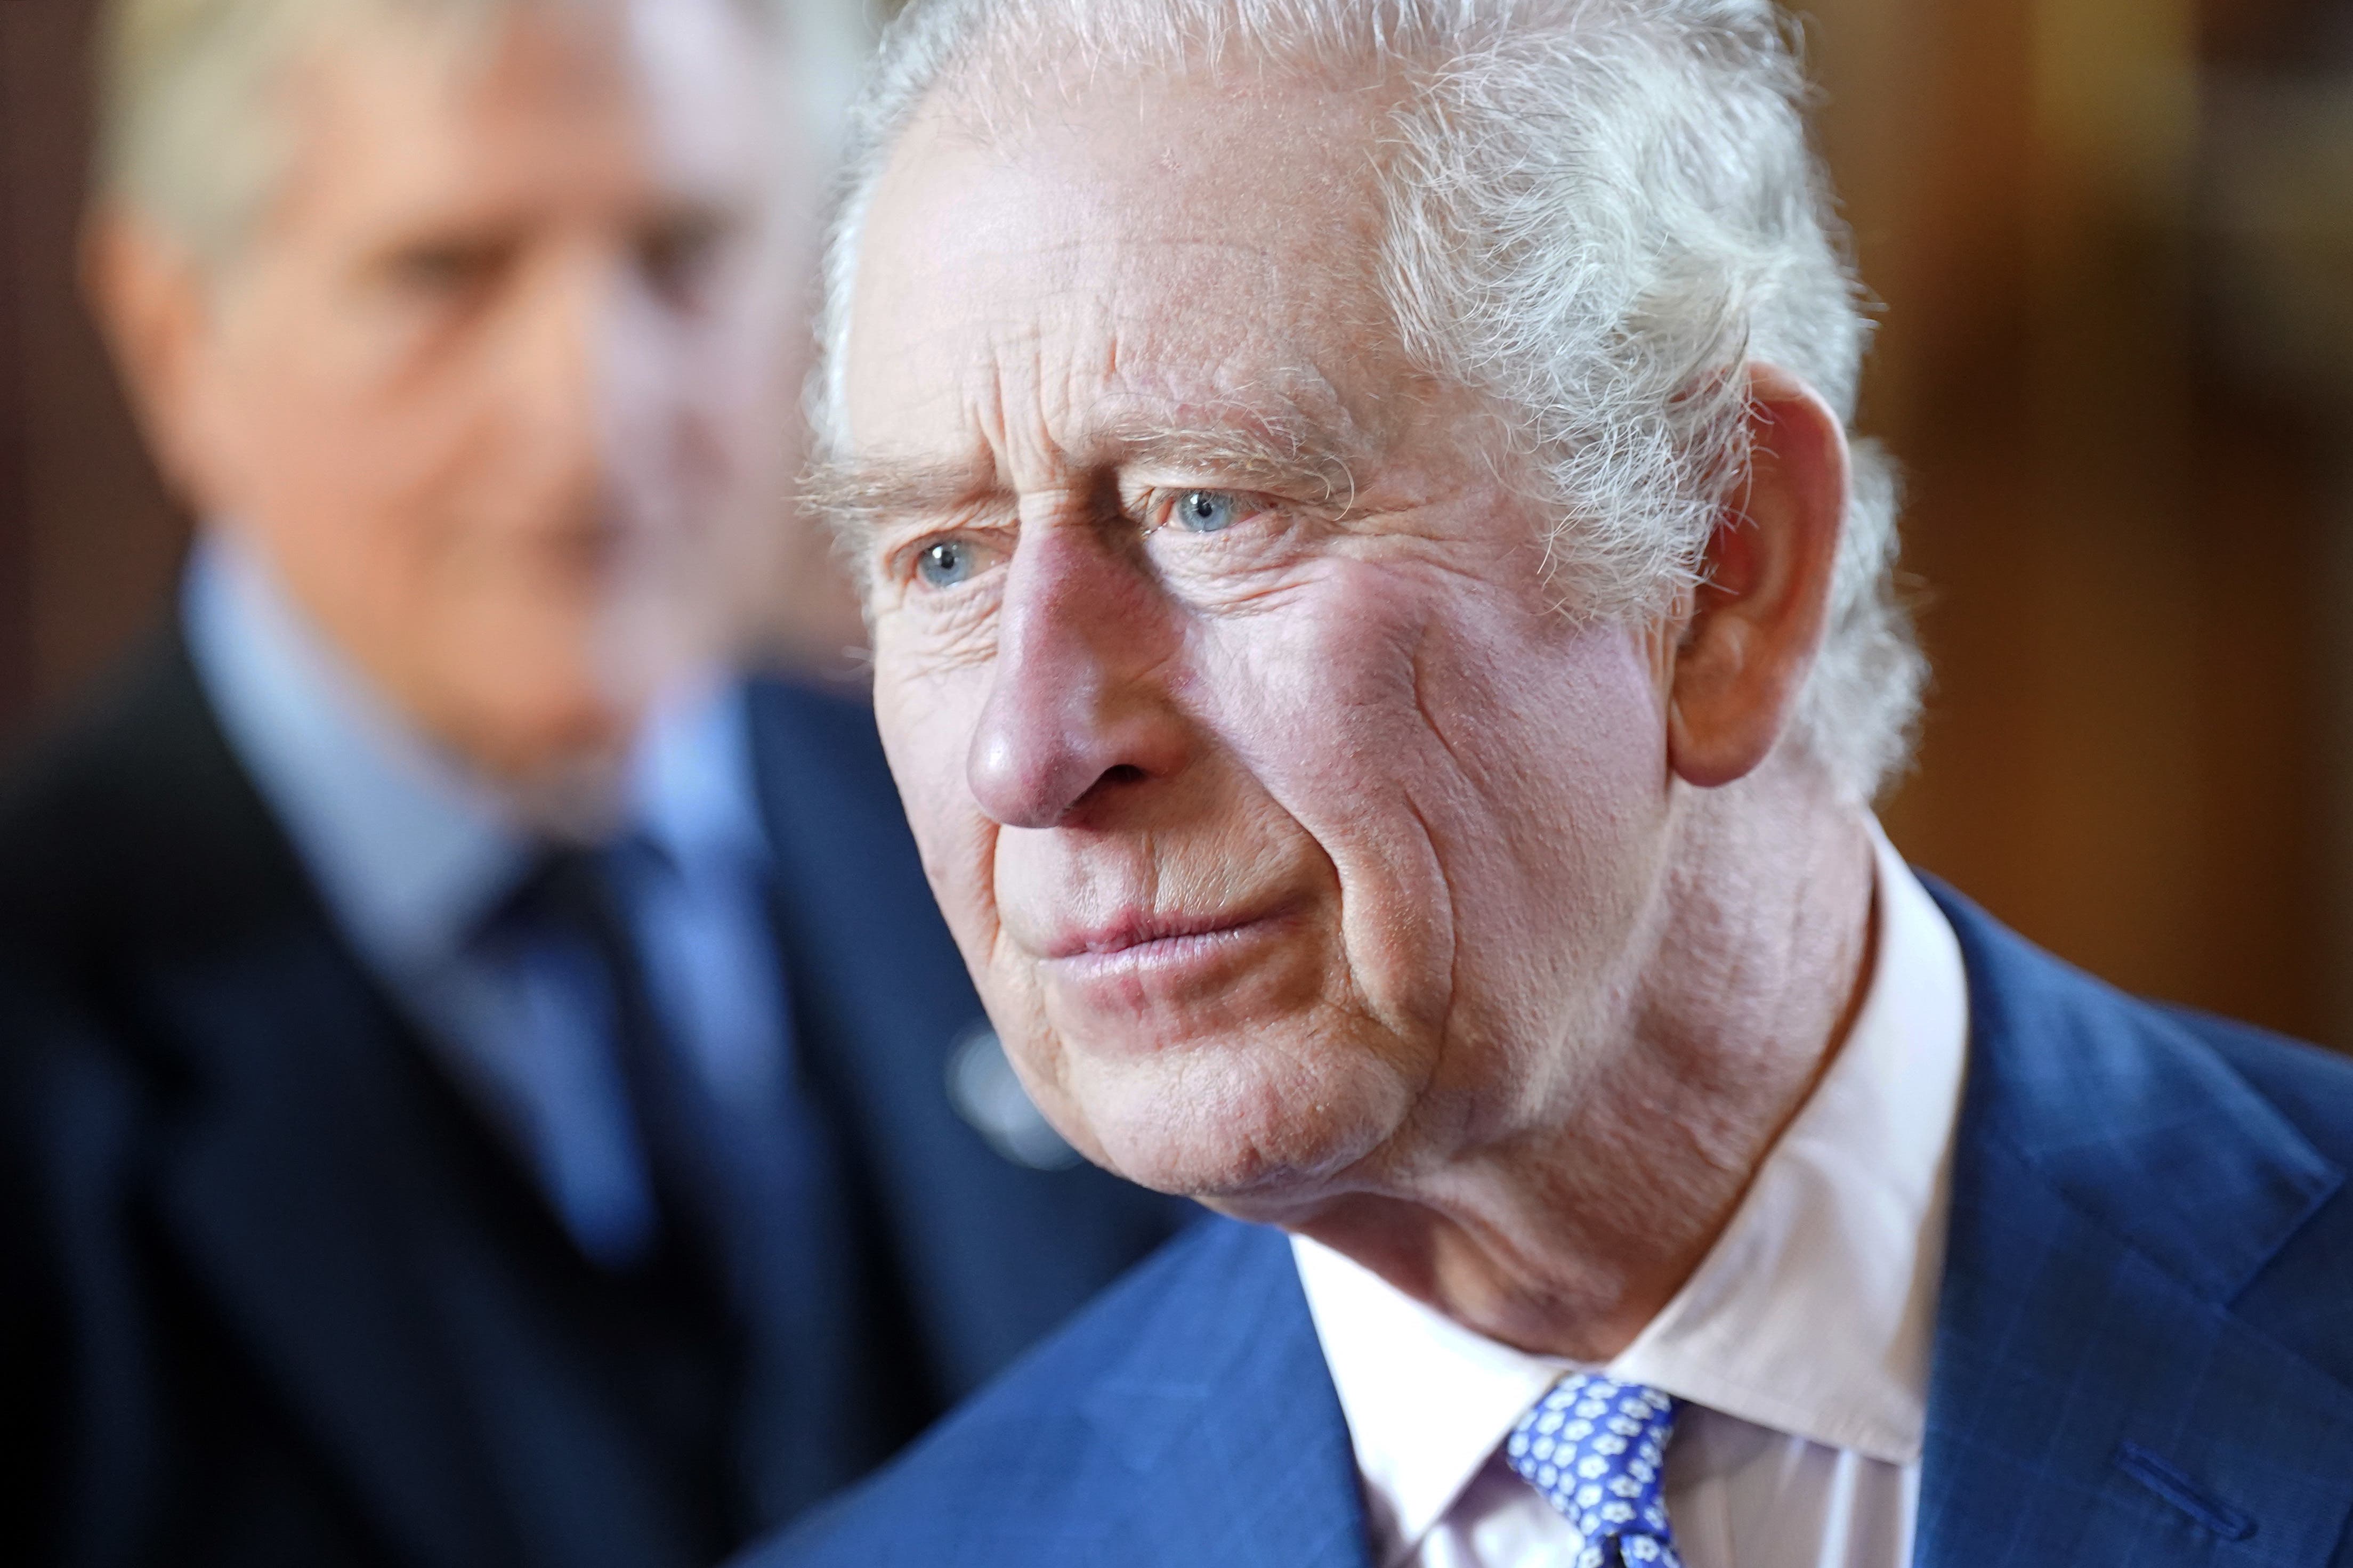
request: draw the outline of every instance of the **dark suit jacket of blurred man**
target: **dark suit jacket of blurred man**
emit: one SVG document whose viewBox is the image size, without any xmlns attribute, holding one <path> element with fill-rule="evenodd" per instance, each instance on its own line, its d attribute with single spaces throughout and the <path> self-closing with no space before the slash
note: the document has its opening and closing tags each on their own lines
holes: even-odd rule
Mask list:
<svg viewBox="0 0 2353 1568">
<path fill-rule="evenodd" d="M 750 689 L 749 726 L 798 1087 L 829 1150 L 838 1251 L 806 1277 L 822 1287 L 786 1350 L 793 1374 L 761 1500 L 715 1503 L 733 1518 L 680 1520 L 673 1499 L 716 1459 L 666 1445 L 661 1414 L 680 1316 L 663 1269 L 600 1270 L 347 942 L 209 702 L 181 635 L 22 770 L 0 813 L 0 968 L 11 972 L 0 1102 L 0 1418 L 12 1440 L 0 1555 L 14 1563 L 683 1563 L 716 1553 L 876 1463 L 1174 1228 L 1177 1208 L 1084 1165 L 1001 1154 L 951 1103 L 949 1057 L 983 1017 L 926 887 L 866 709 L 774 682 Z"/>
</svg>

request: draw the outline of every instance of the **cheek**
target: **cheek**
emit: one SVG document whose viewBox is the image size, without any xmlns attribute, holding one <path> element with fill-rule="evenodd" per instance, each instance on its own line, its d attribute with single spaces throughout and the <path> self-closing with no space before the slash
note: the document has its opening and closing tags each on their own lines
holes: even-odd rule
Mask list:
<svg viewBox="0 0 2353 1568">
<path fill-rule="evenodd" d="M 1493 902 L 1496 919 L 1535 922 L 1556 952 L 1588 950 L 1630 922 L 1669 803 L 1665 714 L 1636 637 L 1621 625 L 1572 626 L 1549 616 L 1523 637 L 1434 643 L 1424 662 L 1422 688 L 1433 727 L 1459 765 L 1468 796 L 1464 827 L 1453 858 L 1483 887 L 1499 889 Z"/>
<path fill-rule="evenodd" d="M 334 554 L 390 594 L 447 539 L 453 498 L 466 471 L 500 443 L 483 431 L 480 376 L 447 364 L 419 365 L 369 344 L 365 327 L 341 320 L 332 303 L 305 295 L 296 276 L 267 314 L 253 301 L 225 349 L 223 373 L 210 425 L 214 446 L 227 455 L 225 494 L 205 498 L 220 510 L 250 514 L 259 525 L 284 532 L 287 549 Z"/>
<path fill-rule="evenodd" d="M 1375 1011 L 1394 1026 L 1461 1029 L 1471 1019 L 1557 1010 L 1586 955 L 1630 924 L 1643 849 L 1665 802 L 1664 728 L 1640 648 L 1616 626 L 1577 627 L 1506 595 L 1467 594 L 1459 580 L 1341 568 L 1293 613 L 1217 627 L 1205 641 L 1203 691 L 1225 695 L 1214 721 L 1254 774 L 1331 858 L 1342 885 L 1344 932 L 1356 982 Z"/>
<path fill-rule="evenodd" d="M 1414 684 L 1415 656 L 1428 620 L 1415 594 L 1386 574 L 1343 567 L 1281 613 L 1214 623 L 1202 632 L 1197 691 L 1210 707 L 1204 722 L 1235 751 L 1240 765 L 1330 860 L 1340 892 L 1340 936 L 1359 1003 L 1392 1032 L 1425 1038 L 1443 1027 L 1456 931 L 1441 860 L 1430 831 L 1430 796 L 1445 786 L 1450 762 L 1420 717 Z"/>
<path fill-rule="evenodd" d="M 206 504 L 222 511 L 251 513 L 265 521 L 276 513 L 295 516 L 337 515 L 352 510 L 351 496 L 380 459 L 354 450 L 351 432 L 355 425 L 350 389 L 324 372 L 304 346 L 283 332 L 249 328 L 226 346 L 216 380 L 201 399 L 201 434 L 222 493 L 205 497 Z M 343 488 L 332 485 L 331 477 L 355 460 L 369 461 Z"/>
<path fill-rule="evenodd" d="M 995 946 L 997 928 L 996 905 L 988 874 L 994 857 L 995 830 L 972 796 L 965 763 L 987 690 L 985 670 L 962 669 L 944 674 L 913 667 L 885 624 L 876 635 L 876 718 L 892 772 L 932 888 L 968 962 L 978 967 Z"/>
<path fill-rule="evenodd" d="M 390 426 L 367 400 L 290 348 L 265 362 L 258 352 L 217 403 L 215 447 L 227 456 L 220 493 L 203 498 L 216 515 L 252 531 L 298 596 L 339 636 L 394 643 L 432 626 L 446 637 L 449 614 L 465 609 L 446 575 L 448 537 L 429 506 L 421 505 L 419 470 L 434 461 L 410 433 Z"/>
<path fill-rule="evenodd" d="M 1425 644 L 1419 685 L 1430 733 L 1448 759 L 1447 783 L 1427 814 L 1452 900 L 1459 948 L 1457 1034 L 1473 1043 L 1461 1065 L 1546 1097 L 1587 1069 L 1590 1052 L 1574 1047 L 1612 1035 L 1659 878 L 1670 802 L 1663 714 L 1634 637 L 1619 625 L 1574 626 L 1550 615 L 1492 637 L 1472 626 Z"/>
</svg>

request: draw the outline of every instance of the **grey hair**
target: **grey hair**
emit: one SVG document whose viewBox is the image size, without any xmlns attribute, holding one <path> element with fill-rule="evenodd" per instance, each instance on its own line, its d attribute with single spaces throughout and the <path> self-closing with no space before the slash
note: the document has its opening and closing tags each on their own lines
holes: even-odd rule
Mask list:
<svg viewBox="0 0 2353 1568">
<path fill-rule="evenodd" d="M 601 0 L 110 0 L 101 22 L 98 89 L 100 110 L 93 184 L 99 195 L 138 213 L 203 261 L 216 264 L 236 254 L 274 194 L 293 154 L 278 90 L 289 68 L 338 27 L 356 20 L 399 23 L 411 37 L 427 28 L 463 60 L 506 16 L 531 4 L 594 5 Z M 869 0 L 738 0 L 744 11 L 774 31 L 812 144 L 831 158 L 874 29 Z"/>
<path fill-rule="evenodd" d="M 821 447 L 839 455 L 848 445 L 841 378 L 862 223 L 896 141 L 938 90 L 956 86 L 986 105 L 984 65 L 1054 59 L 1072 72 L 1173 70 L 1242 58 L 1397 84 L 1402 89 L 1382 140 L 1386 232 L 1380 278 L 1404 345 L 1427 369 L 1488 394 L 1504 410 L 1556 522 L 1545 542 L 1547 564 L 1579 615 L 1660 615 L 1701 582 L 1712 531 L 1738 500 L 1749 457 L 1749 365 L 1770 363 L 1803 379 L 1850 425 L 1872 324 L 1804 120 L 1807 89 L 1795 37 L 1768 0 L 916 0 L 891 28 L 853 123 L 847 181 L 827 261 L 824 363 L 811 398 Z M 1858 440 L 1825 642 L 1799 705 L 1791 737 L 1858 799 L 1873 797 L 1906 759 L 1926 670 L 1895 584 L 1897 487 L 1893 463 L 1876 444 Z"/>
</svg>

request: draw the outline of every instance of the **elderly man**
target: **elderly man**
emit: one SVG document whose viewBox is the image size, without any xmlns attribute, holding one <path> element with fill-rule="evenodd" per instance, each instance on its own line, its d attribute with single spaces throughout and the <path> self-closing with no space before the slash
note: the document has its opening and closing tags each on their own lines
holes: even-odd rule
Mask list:
<svg viewBox="0 0 2353 1568">
<path fill-rule="evenodd" d="M 1800 123 L 1805 86 L 1767 0 L 919 0 L 886 44 L 831 275 L 828 488 L 866 573 L 883 737 L 935 890 L 1023 1079 L 1066 1137 L 1109 1168 L 1221 1210 L 856 1497 L 762 1561 L 777 1564 L 1474 1565 L 1662 1563 L 1746 1568 L 2353 1563 L 2352 1069 L 2313 1049 L 2117 996 L 1912 875 L 1866 806 L 1901 752 L 1921 673 L 1889 589 L 1894 509 L 1881 458 L 1846 435 L 1866 330 Z"/>
<path fill-rule="evenodd" d="M 120 689 L 25 770 L 0 807 L 0 1357 L 11 1465 L 0 1552 L 12 1563 L 707 1563 L 871 1465 L 1167 1233 L 1175 1207 L 1079 1164 L 1019 1097 L 931 901 L 864 708 L 800 689 L 716 680 L 741 543 L 784 488 L 760 463 L 786 425 L 774 391 L 799 323 L 790 125 L 772 117 L 772 78 L 807 60 L 807 15 L 722 0 L 125 0 L 115 19 L 94 289 L 163 466 L 206 517 L 175 628 Z"/>
</svg>

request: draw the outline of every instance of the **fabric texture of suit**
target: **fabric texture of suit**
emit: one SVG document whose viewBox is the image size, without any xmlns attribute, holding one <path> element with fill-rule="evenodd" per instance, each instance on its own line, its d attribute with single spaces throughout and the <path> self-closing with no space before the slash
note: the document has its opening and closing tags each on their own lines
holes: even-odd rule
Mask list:
<svg viewBox="0 0 2353 1568">
<path fill-rule="evenodd" d="M 1924 1568 L 2149 1568 L 2157 1563 L 2353 1568 L 2353 1200 L 2342 1189 L 2353 1152 L 2353 1065 L 2306 1046 L 2127 998 L 2039 952 L 1941 889 L 1970 981 L 1972 1043 L 1955 1159 L 1950 1241 L 1936 1337 L 1915 1562 Z M 1216 1220 L 1173 1245 L 875 1479 L 751 1560 L 759 1568 L 1112 1565 L 1126 1568 L 1369 1568 L 1351 1445 L 1284 1238 L 1276 1232 Z"/>
<path fill-rule="evenodd" d="M 12 1562 L 79 1563 L 660 1564 L 681 1561 L 684 1539 L 648 1479 L 697 1465 L 614 1415 L 659 1405 L 678 1323 L 659 1270 L 618 1280 L 583 1258 L 517 1158 L 472 1110 L 337 932 L 294 852 L 227 744 L 176 640 L 23 769 L 0 808 L 0 1414 L 20 1459 L 0 1485 L 0 1553 Z M 993 1373 L 1181 1223 L 1181 1209 L 1090 1170 L 1028 1169 L 1005 1160 L 957 1115 L 945 1089 L 949 1050 L 982 1016 L 923 881 L 869 715 L 861 706 L 777 683 L 751 692 L 754 765 L 776 868 L 773 902 L 804 1089 L 836 1142 L 850 1256 L 811 1261 L 849 1280 L 822 1333 L 833 1386 L 812 1392 L 774 1494 L 801 1504 L 860 1473 Z"/>
</svg>

